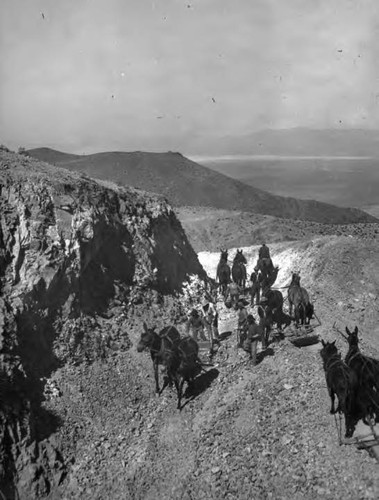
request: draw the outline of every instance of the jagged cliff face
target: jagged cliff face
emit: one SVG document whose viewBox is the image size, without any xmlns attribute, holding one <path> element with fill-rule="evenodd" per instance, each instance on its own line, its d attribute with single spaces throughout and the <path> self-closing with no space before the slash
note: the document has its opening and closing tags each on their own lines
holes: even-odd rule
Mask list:
<svg viewBox="0 0 379 500">
<path fill-rule="evenodd" d="M 52 415 L 46 415 L 41 409 L 45 379 L 57 367 L 68 362 L 79 363 L 107 356 L 108 351 L 129 349 L 128 323 L 138 312 L 157 310 L 170 298 L 172 319 L 182 314 L 181 303 L 172 298 L 182 292 L 183 285 L 193 274 L 202 280 L 206 277 L 174 213 L 164 199 L 139 191 L 92 180 L 18 155 L 0 151 L 0 266 L 1 292 L 0 309 L 1 412 L 0 419 L 1 457 L 0 484 L 4 484 L 4 493 L 11 494 L 15 480 L 19 490 L 39 495 L 47 494 L 51 486 L 59 482 L 64 474 L 64 466 L 58 452 L 48 439 L 56 424 Z"/>
</svg>

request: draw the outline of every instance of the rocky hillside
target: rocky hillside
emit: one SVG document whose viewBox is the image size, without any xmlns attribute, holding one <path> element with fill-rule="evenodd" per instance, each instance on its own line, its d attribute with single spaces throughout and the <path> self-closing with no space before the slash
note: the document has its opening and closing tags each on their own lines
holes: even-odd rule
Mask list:
<svg viewBox="0 0 379 500">
<path fill-rule="evenodd" d="M 111 181 L 123 185 L 129 185 L 164 195 L 174 206 L 198 206 L 237 210 L 288 218 L 314 221 L 324 223 L 352 223 L 376 221 L 374 217 L 357 209 L 343 208 L 311 200 L 301 200 L 273 195 L 233 179 L 189 160 L 179 153 L 113 152 L 96 154 L 66 159 L 63 153 L 45 148 L 28 150 L 27 154 L 44 161 L 48 161 L 73 171 L 79 171 L 92 177 Z"/>
<path fill-rule="evenodd" d="M 6 498 L 32 498 L 44 497 L 64 480 L 69 463 L 56 434 L 65 421 L 67 410 L 58 415 L 55 411 L 46 409 L 45 402 L 59 393 L 48 381 L 52 373 L 65 366 L 85 366 L 100 359 L 106 360 L 130 348 L 129 330 L 136 317 L 160 325 L 166 321 L 179 321 L 184 312 L 186 287 L 193 282 L 204 290 L 206 276 L 173 211 L 163 198 L 133 189 L 87 179 L 79 174 L 56 168 L 27 157 L 0 151 L 0 271 L 1 286 L 0 313 L 0 490 Z"/>
</svg>

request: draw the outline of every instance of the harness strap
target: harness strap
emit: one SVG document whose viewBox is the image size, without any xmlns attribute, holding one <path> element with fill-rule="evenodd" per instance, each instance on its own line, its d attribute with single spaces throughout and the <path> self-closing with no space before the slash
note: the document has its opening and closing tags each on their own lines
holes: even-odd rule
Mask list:
<svg viewBox="0 0 379 500">
<path fill-rule="evenodd" d="M 342 359 L 338 357 L 337 359 L 333 360 L 336 356 L 337 355 L 333 356 L 325 363 L 326 370 L 330 370 L 333 366 L 341 362 L 342 364 Z M 330 365 L 329 362 L 331 359 L 332 361 L 332 363 Z"/>
</svg>

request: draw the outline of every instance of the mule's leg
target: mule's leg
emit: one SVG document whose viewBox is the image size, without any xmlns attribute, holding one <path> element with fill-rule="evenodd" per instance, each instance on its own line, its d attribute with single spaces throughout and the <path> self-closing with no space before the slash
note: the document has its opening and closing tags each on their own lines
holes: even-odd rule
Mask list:
<svg viewBox="0 0 379 500">
<path fill-rule="evenodd" d="M 250 358 L 253 366 L 255 366 L 257 362 L 257 345 L 258 341 L 257 340 L 253 340 L 251 343 L 250 350 Z"/>
<path fill-rule="evenodd" d="M 185 381 L 183 377 L 182 377 L 179 383 L 178 398 L 178 404 L 177 409 L 181 410 L 181 402 L 183 394 L 183 389 L 184 383 Z"/>
<path fill-rule="evenodd" d="M 291 301 L 289 300 L 288 299 L 289 307 L 289 316 L 292 317 L 292 309 L 293 305 Z"/>
<path fill-rule="evenodd" d="M 354 418 L 348 413 L 346 413 L 345 416 L 345 438 L 351 438 L 353 435 L 355 430 L 356 424 L 356 422 Z"/>
<path fill-rule="evenodd" d="M 162 387 L 159 391 L 159 395 L 163 393 L 164 389 L 169 385 L 172 385 L 172 380 L 169 374 L 166 374 L 165 378 L 164 376 L 164 381 Z"/>
<path fill-rule="evenodd" d="M 158 365 L 158 362 L 154 361 L 154 374 L 156 387 L 156 391 L 155 392 L 159 395 L 160 390 L 159 385 Z"/>
<path fill-rule="evenodd" d="M 329 388 L 329 393 L 331 400 L 331 407 L 330 412 L 331 414 L 335 414 L 336 413 L 335 406 L 335 394 L 333 390 Z"/>
<path fill-rule="evenodd" d="M 266 339 L 265 344 L 266 342 L 266 347 L 268 347 L 270 338 L 270 328 L 271 327 L 267 326 L 265 328 L 265 333 Z"/>
</svg>

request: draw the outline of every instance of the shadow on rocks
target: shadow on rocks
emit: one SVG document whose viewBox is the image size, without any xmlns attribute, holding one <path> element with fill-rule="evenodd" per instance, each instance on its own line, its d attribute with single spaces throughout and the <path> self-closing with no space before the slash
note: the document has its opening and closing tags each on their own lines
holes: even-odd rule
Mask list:
<svg viewBox="0 0 379 500">
<path fill-rule="evenodd" d="M 264 350 L 257 354 L 257 364 L 260 364 L 266 357 L 275 355 L 274 354 L 274 350 L 272 348 L 268 348 Z"/>
<path fill-rule="evenodd" d="M 227 331 L 222 333 L 219 335 L 219 340 L 221 341 L 225 340 L 231 336 L 233 332 L 231 331 Z"/>
<path fill-rule="evenodd" d="M 191 401 L 193 400 L 208 389 L 212 383 L 218 376 L 220 372 L 216 368 L 212 368 L 198 376 L 187 388 L 184 394 L 184 398 L 188 398 L 186 402 L 182 406 L 182 408 Z"/>
</svg>

